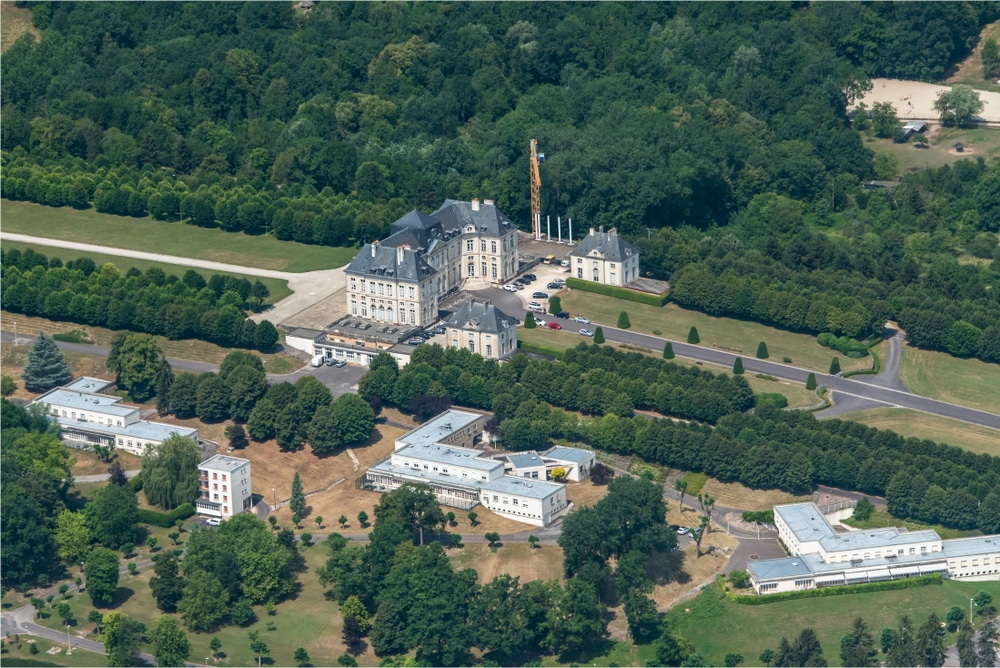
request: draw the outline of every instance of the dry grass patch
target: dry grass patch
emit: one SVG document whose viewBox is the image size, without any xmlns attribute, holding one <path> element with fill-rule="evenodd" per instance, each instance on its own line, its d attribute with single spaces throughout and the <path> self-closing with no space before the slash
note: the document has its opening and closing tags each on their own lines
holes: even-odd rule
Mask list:
<svg viewBox="0 0 1000 668">
<path fill-rule="evenodd" d="M 91 451 L 81 450 L 73 448 L 69 450 L 71 457 L 76 461 L 70 473 L 75 477 L 91 475 L 106 474 L 111 464 L 103 462 Z M 117 459 L 125 470 L 138 470 L 141 465 L 141 458 L 133 454 L 118 450 L 115 454 Z"/>
<path fill-rule="evenodd" d="M 811 497 L 807 496 L 796 496 L 780 490 L 758 490 L 749 488 L 737 483 L 723 483 L 715 479 L 710 478 L 705 484 L 702 492 L 715 498 L 717 506 L 750 510 L 769 510 L 775 505 L 803 502 L 808 502 Z"/>
<path fill-rule="evenodd" d="M 4 343 L 0 348 L 0 368 L 3 374 L 12 376 L 17 384 L 17 389 L 9 398 L 30 401 L 40 395 L 26 390 L 21 375 L 26 364 L 31 347 L 27 345 L 14 346 L 10 343 Z M 74 377 L 87 376 L 102 378 L 110 378 L 106 365 L 106 358 L 99 356 L 68 352 L 63 353 Z"/>
<path fill-rule="evenodd" d="M 30 32 L 36 36 L 36 44 L 41 38 L 41 32 L 32 25 L 32 10 L 25 8 L 18 8 L 14 2 L 10 1 L 0 2 L 0 52 L 4 52 L 26 32 Z"/>
<path fill-rule="evenodd" d="M 872 427 L 894 431 L 904 436 L 930 440 L 955 446 L 979 454 L 988 454 L 1000 457 L 1000 431 L 981 426 L 906 409 L 894 408 L 879 408 L 840 415 L 840 419 L 855 421 Z"/>
<path fill-rule="evenodd" d="M 546 545 L 533 549 L 527 543 L 507 543 L 492 551 L 486 543 L 474 543 L 462 548 L 448 552 L 455 569 L 472 568 L 478 573 L 480 583 L 485 583 L 502 574 L 519 577 L 522 584 L 531 580 L 563 580 L 563 550 L 555 545 Z"/>
<path fill-rule="evenodd" d="M 911 392 L 932 398 L 995 413 L 1000 413 L 1000 369 L 1000 365 L 983 362 L 977 359 L 963 359 L 954 357 L 945 353 L 918 349 L 908 345 L 904 346 L 900 367 L 900 378 Z"/>
<path fill-rule="evenodd" d="M 727 547 L 730 553 L 737 546 L 737 541 L 723 531 L 713 526 L 713 531 L 703 538 L 701 549 L 703 553 L 701 557 L 696 557 L 696 546 L 692 544 L 680 550 L 663 555 L 654 556 L 649 571 L 650 575 L 657 583 L 651 596 L 660 611 L 667 610 L 683 598 L 714 578 L 716 574 L 722 571 L 728 560 Z"/>
<path fill-rule="evenodd" d="M 576 508 L 594 505 L 608 494 L 608 485 L 598 485 L 589 480 L 580 482 L 567 484 L 567 496 L 568 500 L 575 504 Z"/>
</svg>

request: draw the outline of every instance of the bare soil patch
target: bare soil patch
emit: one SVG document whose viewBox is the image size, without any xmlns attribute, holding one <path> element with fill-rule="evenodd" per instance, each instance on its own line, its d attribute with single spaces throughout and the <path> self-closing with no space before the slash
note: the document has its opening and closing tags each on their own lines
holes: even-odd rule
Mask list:
<svg viewBox="0 0 1000 668">
<path fill-rule="evenodd" d="M 703 539 L 701 548 L 703 553 L 700 558 L 696 556 L 696 546 L 692 544 L 682 549 L 662 556 L 653 560 L 649 573 L 656 583 L 652 596 L 658 610 L 665 611 L 707 582 L 711 581 L 725 566 L 728 560 L 726 548 L 731 552 L 737 546 L 737 541 L 723 531 L 713 526 L 713 531 Z"/>
<path fill-rule="evenodd" d="M 522 584 L 531 580 L 563 580 L 563 550 L 556 545 L 546 545 L 533 549 L 526 543 L 513 543 L 505 544 L 493 551 L 484 543 L 474 543 L 462 548 L 449 551 L 449 555 L 456 569 L 471 568 L 477 572 L 480 583 L 485 583 L 502 574 L 519 577 Z"/>
<path fill-rule="evenodd" d="M 32 10 L 25 8 L 18 8 L 13 1 L 0 2 L 0 42 L 0 52 L 4 52 L 26 32 L 30 32 L 35 35 L 37 44 L 41 37 L 40 31 L 32 25 Z"/>
</svg>

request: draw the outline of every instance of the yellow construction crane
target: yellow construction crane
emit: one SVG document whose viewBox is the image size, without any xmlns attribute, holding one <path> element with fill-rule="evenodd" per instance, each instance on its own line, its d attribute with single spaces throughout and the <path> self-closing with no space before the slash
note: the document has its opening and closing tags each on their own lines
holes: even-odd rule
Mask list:
<svg viewBox="0 0 1000 668">
<path fill-rule="evenodd" d="M 541 239 L 540 191 L 541 183 L 539 168 L 539 163 L 545 160 L 545 155 L 537 152 L 537 139 L 530 139 L 530 185 L 532 217 L 532 233 L 536 239 Z"/>
</svg>

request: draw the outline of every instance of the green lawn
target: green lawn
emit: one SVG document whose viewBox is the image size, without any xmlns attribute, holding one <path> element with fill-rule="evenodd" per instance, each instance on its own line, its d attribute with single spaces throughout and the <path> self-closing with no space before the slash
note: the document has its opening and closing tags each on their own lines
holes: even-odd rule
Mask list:
<svg viewBox="0 0 1000 668">
<path fill-rule="evenodd" d="M 911 521 L 901 520 L 892 516 L 886 511 L 879 510 L 872 513 L 868 520 L 861 522 L 848 518 L 844 523 L 859 529 L 872 529 L 877 528 L 900 527 L 910 531 L 917 531 L 931 529 L 935 531 L 944 539 L 949 539 L 979 536 L 983 533 L 978 530 L 961 530 L 943 527 L 939 525 L 932 525 Z"/>
<path fill-rule="evenodd" d="M 866 139 L 864 143 L 875 152 L 893 155 L 898 159 L 898 175 L 910 172 L 949 165 L 964 159 L 975 160 L 978 155 L 989 161 L 1000 154 L 1000 129 L 983 127 L 984 128 L 943 128 L 927 141 L 931 148 L 923 149 L 914 148 L 914 143 L 897 143 L 890 139 Z M 964 143 L 967 148 L 965 152 L 959 154 L 953 150 L 954 143 Z"/>
<path fill-rule="evenodd" d="M 81 257 L 89 257 L 99 266 L 110 262 L 119 268 L 123 273 L 133 267 L 143 272 L 152 267 L 159 267 L 168 275 L 173 274 L 181 277 L 190 269 L 203 276 L 207 281 L 214 274 L 248 279 L 252 283 L 258 279 L 267 287 L 270 293 L 264 303 L 273 304 L 293 293 L 286 280 L 249 276 L 224 272 L 218 272 L 200 268 L 135 259 L 112 255 L 86 252 L 49 246 L 4 240 L 1 245 L 5 251 L 16 249 L 23 251 L 29 248 L 50 258 L 57 257 L 65 263 Z"/>
<path fill-rule="evenodd" d="M 845 414 L 839 418 L 857 422 L 880 429 L 887 429 L 905 436 L 931 440 L 956 446 L 972 452 L 1000 456 L 1000 431 L 976 425 L 910 410 L 897 408 L 880 408 Z"/>
<path fill-rule="evenodd" d="M 716 318 L 697 311 L 684 309 L 672 303 L 660 308 L 577 290 L 565 289 L 559 293 L 563 307 L 573 315 L 581 314 L 597 322 L 616 323 L 621 310 L 628 313 L 632 330 L 652 335 L 656 329 L 665 337 L 677 341 L 685 342 L 691 325 L 697 327 L 702 346 L 716 348 L 753 358 L 760 341 L 766 342 L 771 361 L 781 363 L 784 357 L 790 357 L 794 366 L 827 373 L 834 353 L 818 344 L 813 336 L 794 333 L 757 323 L 727 318 Z M 871 358 L 851 359 L 837 353 L 843 370 L 870 368 Z"/>
<path fill-rule="evenodd" d="M 79 667 L 107 666 L 107 659 L 104 655 L 81 649 L 74 649 L 69 657 L 65 655 L 66 642 L 58 643 L 42 638 L 34 637 L 25 634 L 19 636 L 19 642 L 15 643 L 12 637 L 2 656 L 3 666 L 64 666 Z M 38 649 L 38 653 L 33 655 L 29 652 L 32 642 Z M 61 651 L 49 655 L 48 650 L 53 647 L 58 647 Z"/>
<path fill-rule="evenodd" d="M 813 392 L 806 391 L 803 384 L 777 379 L 772 380 L 749 373 L 744 376 L 755 393 L 776 393 L 784 395 L 788 399 L 790 407 L 812 406 L 819 401 Z M 592 340 L 572 332 L 553 330 L 547 328 L 526 329 L 522 327 L 518 329 L 518 339 L 560 350 L 571 348 L 582 342 L 592 342 Z M 731 368 L 692 360 L 685 358 L 677 357 L 671 362 L 684 366 L 697 366 L 716 373 L 731 373 Z M 628 345 L 610 344 L 624 351 L 641 352 L 660 358 L 663 352 Z"/>
<path fill-rule="evenodd" d="M 668 611 L 666 615 L 670 628 L 695 646 L 708 665 L 722 666 L 726 653 L 738 653 L 744 656 L 744 665 L 761 665 L 757 657 L 765 649 L 776 649 L 783 634 L 792 640 L 802 628 L 813 628 L 816 632 L 830 666 L 840 666 L 839 639 L 847 633 L 856 617 L 861 616 L 870 628 L 877 642 L 882 628 L 898 626 L 899 619 L 906 613 L 916 623 L 922 623 L 932 611 L 943 619 L 949 608 L 955 604 L 967 610 L 969 598 L 981 591 L 989 591 L 996 598 L 1000 597 L 1000 584 L 991 582 L 965 583 L 946 581 L 942 584 L 902 590 L 794 600 L 756 606 L 736 604 L 725 599 L 717 584 L 706 587 L 699 596 Z M 954 643 L 954 635 L 949 633 L 945 640 L 946 645 Z"/>
<path fill-rule="evenodd" d="M 81 211 L 66 207 L 56 208 L 25 202 L 15 202 L 4 199 L 1 203 L 4 231 L 57 239 L 159 253 L 239 265 L 292 272 L 302 272 L 340 267 L 348 263 L 357 252 L 354 248 L 336 248 L 282 241 L 270 236 L 254 236 L 198 227 L 186 224 L 156 221 L 149 217 L 135 218 L 101 214 L 92 209 Z"/>
<path fill-rule="evenodd" d="M 942 352 L 928 351 L 906 346 L 903 351 L 900 369 L 901 380 L 911 392 L 927 397 L 995 413 L 1000 413 L 1000 365 L 983 362 L 976 359 L 960 359 Z"/>
</svg>

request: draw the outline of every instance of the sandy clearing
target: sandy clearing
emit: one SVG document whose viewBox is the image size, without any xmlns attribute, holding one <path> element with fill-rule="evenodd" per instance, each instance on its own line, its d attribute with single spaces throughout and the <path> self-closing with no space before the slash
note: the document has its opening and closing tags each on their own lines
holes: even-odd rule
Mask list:
<svg viewBox="0 0 1000 668">
<path fill-rule="evenodd" d="M 888 102 L 894 105 L 899 119 L 903 121 L 912 120 L 922 120 L 935 121 L 939 119 L 939 114 L 933 109 L 933 104 L 941 92 L 949 91 L 951 87 L 946 85 L 925 83 L 915 81 L 879 78 L 872 80 L 873 88 L 864 97 L 848 108 L 853 108 L 862 102 L 870 109 L 877 102 Z M 989 123 L 1000 123 L 1000 93 L 980 91 L 980 98 L 984 103 L 984 109 L 979 118 Z"/>
</svg>

